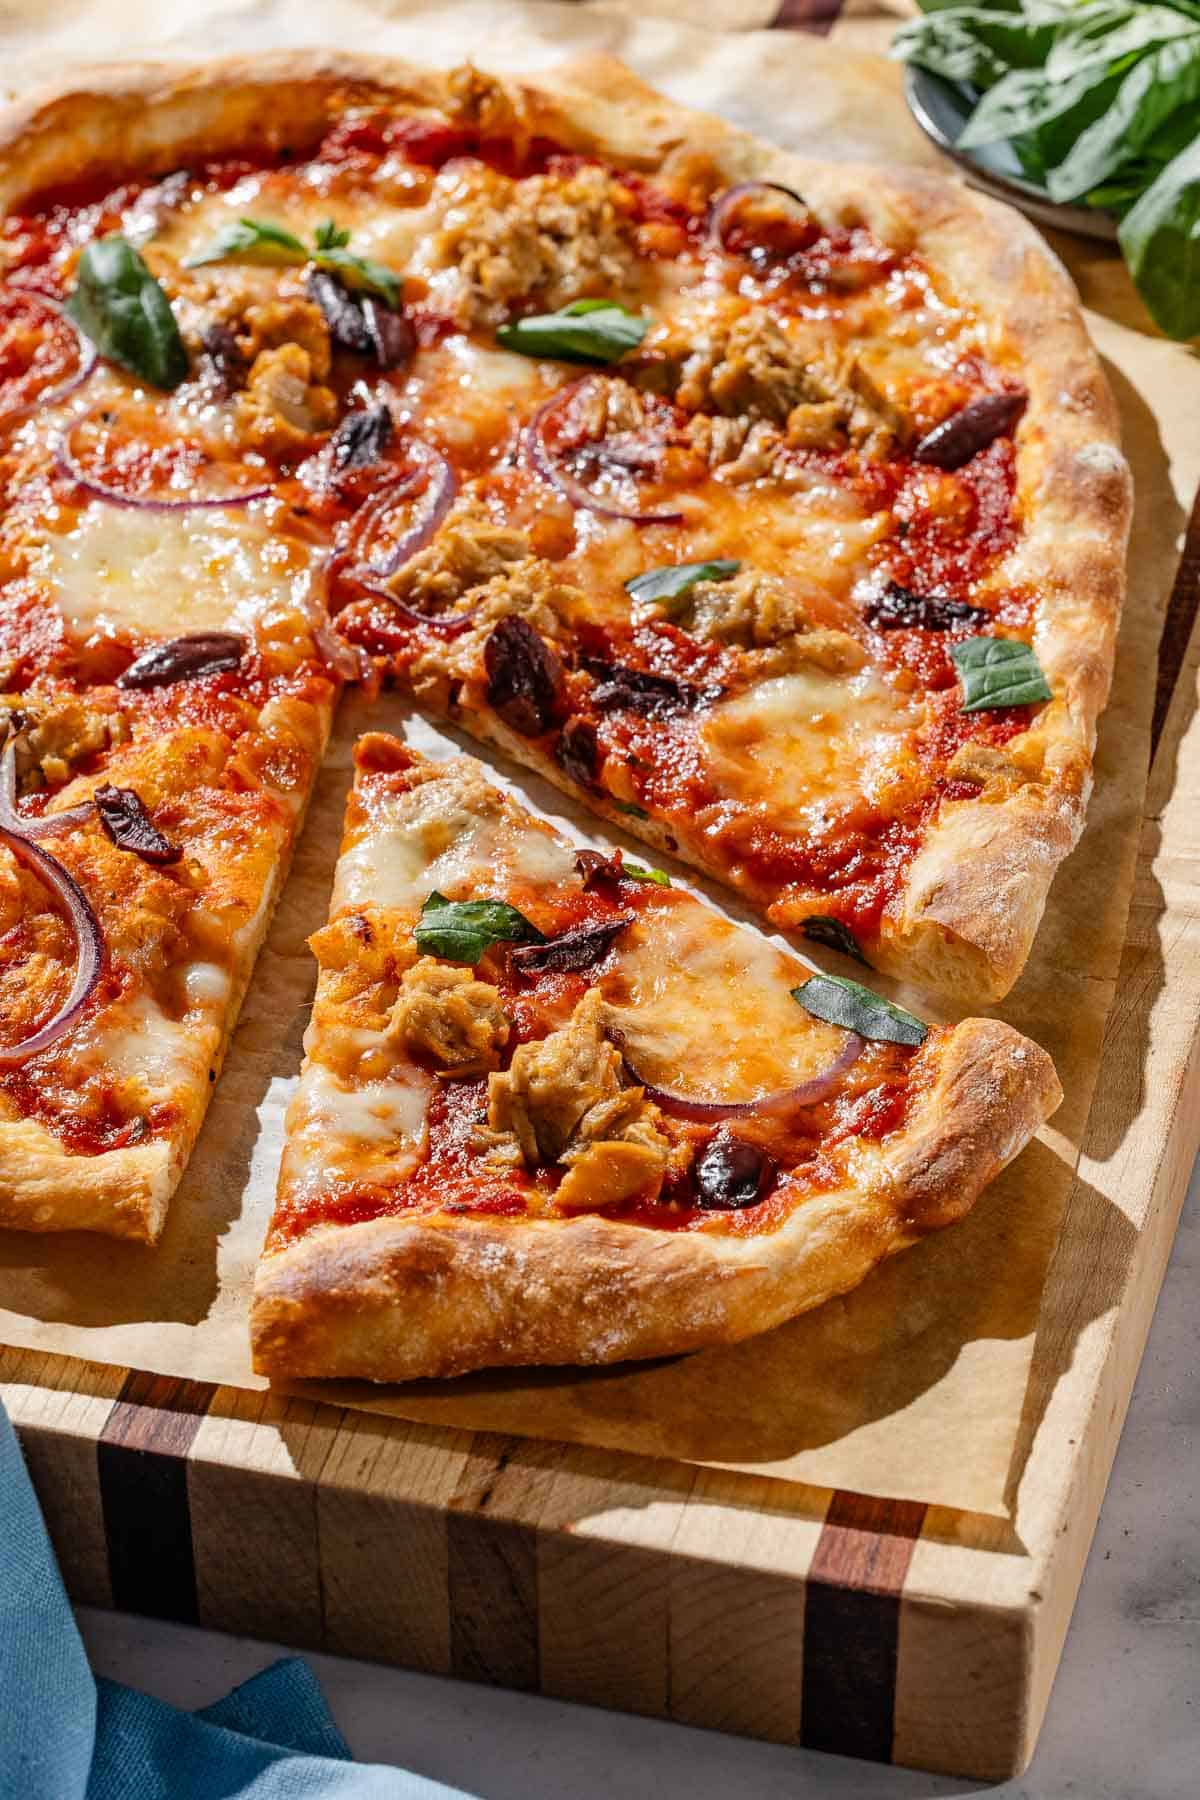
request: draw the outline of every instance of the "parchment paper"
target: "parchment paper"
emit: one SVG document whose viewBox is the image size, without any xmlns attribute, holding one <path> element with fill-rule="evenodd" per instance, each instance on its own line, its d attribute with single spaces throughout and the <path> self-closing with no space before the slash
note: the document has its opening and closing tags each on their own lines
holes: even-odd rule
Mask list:
<svg viewBox="0 0 1200 1800">
<path fill-rule="evenodd" d="M 1088 832 L 1059 877 L 1029 969 L 1000 1012 L 1052 1051 L 1068 1098 L 1043 1136 L 995 1183 L 966 1221 L 891 1262 L 849 1296 L 738 1348 L 616 1371 L 517 1373 L 390 1389 L 307 1386 L 306 1393 L 405 1417 L 726 1465 L 778 1477 L 1004 1515 L 1042 1292 L 1088 1110 L 1124 929 L 1143 794 L 1158 627 L 1177 561 L 1183 511 L 1200 482 L 1200 366 L 1182 349 L 1154 336 L 1114 252 L 1067 239 L 1058 245 L 1079 281 L 1119 402 L 1139 490 L 1130 593 L 1112 701 L 1104 721 Z M 246 1315 L 249 1284 L 271 1205 L 284 1109 L 296 1077 L 315 970 L 304 939 L 324 921 L 354 735 L 366 724 L 402 731 L 431 755 L 465 747 L 386 696 L 371 710 L 349 701 L 196 1153 L 156 1250 L 80 1237 L 0 1236 L 0 1342 L 236 1386 L 260 1386 L 247 1364 Z M 676 18 L 644 18 L 645 6 L 453 5 L 431 9 L 365 0 L 189 0 L 166 9 L 159 0 L 0 7 L 0 46 L 11 85 L 62 72 L 63 59 L 206 53 L 288 44 L 356 44 L 447 64 L 468 53 L 493 67 L 542 67 L 581 47 L 609 49 L 668 92 L 816 155 L 938 162 L 903 110 L 897 69 L 848 46 L 887 42 L 880 20 L 847 17 L 827 40 L 778 31 L 715 35 L 678 24 L 682 7 L 659 0 Z M 600 842 L 593 824 L 541 783 L 498 769 L 524 797 L 583 841 Z M 760 23 L 768 7 L 726 0 L 722 23 Z M 727 897 L 675 870 L 734 916 L 745 916 Z M 928 1015 L 928 1001 L 890 989 Z"/>
</svg>

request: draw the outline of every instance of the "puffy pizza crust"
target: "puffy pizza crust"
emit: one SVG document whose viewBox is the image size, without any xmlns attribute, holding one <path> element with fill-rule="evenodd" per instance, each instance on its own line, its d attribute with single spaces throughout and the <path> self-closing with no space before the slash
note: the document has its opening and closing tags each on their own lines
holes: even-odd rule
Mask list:
<svg viewBox="0 0 1200 1800">
<path fill-rule="evenodd" d="M 729 181 L 763 176 L 800 189 L 826 221 L 865 224 L 887 244 L 918 251 L 976 305 L 990 332 L 989 350 L 1001 364 L 1016 362 L 1029 391 L 1028 410 L 1018 432 L 1018 508 L 1026 521 L 1022 544 L 1005 575 L 1035 582 L 1043 593 L 1033 645 L 1056 694 L 1028 732 L 1014 742 L 1029 777 L 997 794 L 945 805 L 882 922 L 876 965 L 970 1003 L 992 1002 L 1006 994 L 1025 962 L 1057 867 L 1082 832 L 1098 720 L 1111 679 L 1131 508 L 1131 474 L 1120 451 L 1117 414 L 1068 276 L 1039 235 L 1017 213 L 922 171 L 815 162 L 777 149 L 719 120 L 668 101 L 611 58 L 589 54 L 519 83 L 528 121 L 548 136 L 649 171 L 680 146 L 694 147 L 712 158 Z M 0 132 L 0 205 L 100 165 L 168 171 L 185 159 L 234 148 L 312 145 L 339 111 L 374 98 L 437 110 L 450 104 L 446 77 L 397 59 L 305 51 L 215 61 L 194 67 L 129 64 L 81 72 L 70 87 L 34 95 L 10 113 Z M 463 722 L 579 797 L 579 790 L 525 742 L 479 714 Z M 672 835 L 663 827 L 621 814 L 620 825 L 661 847 Z M 697 845 L 682 850 L 720 880 L 728 873 Z M 785 929 L 799 924 L 784 902 L 769 913 Z"/>
<path fill-rule="evenodd" d="M 835 1190 L 804 1198 L 779 1228 L 748 1237 L 714 1231 L 669 1231 L 589 1215 L 525 1221 L 446 1212 L 313 1226 L 302 1238 L 263 1254 L 250 1317 L 255 1367 L 266 1375 L 394 1380 L 453 1375 L 477 1368 L 510 1364 L 591 1364 L 679 1353 L 752 1336 L 859 1284 L 878 1262 L 966 1214 L 985 1185 L 1024 1145 L 1062 1097 L 1047 1053 L 1002 1022 L 971 1018 L 945 1034 L 930 1035 L 911 1067 L 922 1094 L 905 1128 L 879 1144 L 860 1139 L 848 1161 L 846 1182 Z M 468 758 L 429 770 L 438 805 L 409 809 L 411 822 L 430 818 L 423 874 L 418 875 L 414 844 L 405 830 L 404 879 L 422 892 L 431 861 L 448 855 L 444 820 L 472 816 L 499 834 L 468 855 L 490 863 L 530 821 L 514 802 L 497 798 Z M 371 807 L 352 807 L 343 856 L 369 892 L 393 861 L 387 850 L 394 825 Z M 305 1157 L 322 1154 L 316 1139 L 281 1174 L 281 1194 L 307 1181 Z M 339 873 L 334 906 L 352 910 L 354 883 Z M 341 1148 L 335 1124 L 325 1145 L 334 1162 Z M 688 902 L 719 931 L 725 924 L 696 902 Z M 431 790 L 423 785 L 408 794 L 422 803 Z M 319 1064 L 323 1045 L 319 1038 L 308 1047 Z M 719 984 L 710 997 L 714 1010 L 723 1007 Z"/>
</svg>

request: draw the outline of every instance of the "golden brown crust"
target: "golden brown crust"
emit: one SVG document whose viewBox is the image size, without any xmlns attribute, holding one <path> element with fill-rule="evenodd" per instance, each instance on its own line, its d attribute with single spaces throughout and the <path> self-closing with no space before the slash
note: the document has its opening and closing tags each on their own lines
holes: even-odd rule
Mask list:
<svg viewBox="0 0 1200 1800">
<path fill-rule="evenodd" d="M 854 1184 L 805 1200 L 776 1232 L 748 1238 L 655 1230 L 596 1218 L 522 1222 L 440 1215 L 325 1226 L 262 1260 L 250 1315 L 254 1363 L 260 1374 L 300 1378 L 349 1377 L 388 1381 L 460 1374 L 476 1368 L 520 1364 L 595 1364 L 680 1353 L 753 1336 L 858 1285 L 877 1263 L 966 1212 L 991 1177 L 1020 1150 L 1062 1097 L 1051 1061 L 1043 1051 L 1000 1022 L 968 1019 L 942 1042 L 929 1095 L 909 1127 Z"/>
</svg>

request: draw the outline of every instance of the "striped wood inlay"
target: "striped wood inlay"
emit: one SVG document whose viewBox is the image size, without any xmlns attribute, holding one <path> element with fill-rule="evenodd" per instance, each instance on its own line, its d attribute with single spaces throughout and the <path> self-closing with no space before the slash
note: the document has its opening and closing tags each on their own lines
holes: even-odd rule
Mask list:
<svg viewBox="0 0 1200 1800">
<path fill-rule="evenodd" d="M 914 1547 L 927 1513 L 924 1504 L 866 1497 L 839 1491 L 833 1497 L 806 1579 L 801 1741 L 808 1748 L 888 1762 L 892 1756 L 901 1597 Z"/>
<path fill-rule="evenodd" d="M 155 1376 L 130 1370 L 97 1442 L 98 1476 L 114 1608 L 190 1623 L 198 1620 L 195 1563 L 188 1495 L 187 1455 L 217 1389 L 212 1384 Z"/>
</svg>

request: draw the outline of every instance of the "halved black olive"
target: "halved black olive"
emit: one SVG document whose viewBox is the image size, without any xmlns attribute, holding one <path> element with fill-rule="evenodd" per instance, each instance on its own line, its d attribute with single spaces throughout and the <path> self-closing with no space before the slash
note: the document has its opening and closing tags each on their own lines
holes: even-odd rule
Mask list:
<svg viewBox="0 0 1200 1800">
<path fill-rule="evenodd" d="M 224 632 L 195 633 L 155 645 L 134 660 L 117 679 L 116 686 L 127 689 L 142 689 L 170 685 L 180 680 L 197 678 L 229 670 L 238 666 L 247 648 L 247 639 L 239 634 Z"/>
<path fill-rule="evenodd" d="M 986 610 L 946 596 L 921 595 L 893 580 L 882 595 L 867 602 L 864 612 L 868 623 L 878 630 L 915 628 L 938 631 L 945 631 L 967 626 L 975 627 L 988 624 L 993 616 Z"/>
<path fill-rule="evenodd" d="M 96 788 L 93 797 L 101 824 L 109 838 L 120 848 L 134 853 L 147 863 L 159 866 L 173 864 L 181 859 L 183 852 L 181 847 L 172 843 L 153 823 L 139 795 L 133 789 L 117 787 L 107 783 Z"/>
<path fill-rule="evenodd" d="M 913 461 L 947 470 L 960 468 L 999 436 L 1010 434 L 1023 414 L 1027 404 L 1027 394 L 1023 391 L 987 394 L 973 401 L 934 428 L 921 439 L 913 452 Z"/>
<path fill-rule="evenodd" d="M 484 646 L 484 662 L 488 680 L 486 695 L 488 705 L 512 728 L 527 738 L 541 735 L 562 719 L 566 709 L 564 666 L 556 653 L 523 617 L 512 615 L 501 620 L 490 634 Z"/>
<path fill-rule="evenodd" d="M 635 914 L 627 913 L 599 924 L 577 927 L 546 943 L 520 946 L 510 953 L 513 964 L 526 973 L 578 971 L 590 967 L 607 953 L 615 939 L 635 918 Z"/>
<path fill-rule="evenodd" d="M 735 1210 L 753 1205 L 758 1201 L 774 1169 L 773 1159 L 760 1147 L 719 1130 L 710 1140 L 694 1165 L 698 1207 L 703 1210 Z"/>
<path fill-rule="evenodd" d="M 247 364 L 238 347 L 235 335 L 230 326 L 222 322 L 213 322 L 205 327 L 201 335 L 202 346 L 223 394 L 227 396 L 243 384 L 247 370 Z"/>
<path fill-rule="evenodd" d="M 586 789 L 596 790 L 598 784 L 597 779 L 601 761 L 601 752 L 595 728 L 586 720 L 574 715 L 564 726 L 554 753 L 555 759 L 568 775 Z"/>
<path fill-rule="evenodd" d="M 620 851 L 607 855 L 596 850 L 585 849 L 578 852 L 576 858 L 576 868 L 583 878 L 584 889 L 618 884 L 623 877 L 623 865 Z"/>
<path fill-rule="evenodd" d="M 652 719 L 660 719 L 693 710 L 718 698 L 721 690 L 713 688 L 702 689 L 675 679 L 619 664 L 609 664 L 591 658 L 586 664 L 589 672 L 599 677 L 600 683 L 591 695 L 592 702 L 600 712 L 627 710 Z"/>
<path fill-rule="evenodd" d="M 842 920 L 826 915 L 811 915 L 802 921 L 801 932 L 806 939 L 834 949 L 867 966 L 867 961 L 852 930 Z"/>
<path fill-rule="evenodd" d="M 307 292 L 319 307 L 335 343 L 342 348 L 360 354 L 372 354 L 381 368 L 393 368 L 409 361 L 416 347 L 415 331 L 406 316 L 370 296 L 357 296 L 328 271 L 315 270 L 307 278 Z"/>
<path fill-rule="evenodd" d="M 356 410 L 346 415 L 336 429 L 330 442 L 333 463 L 338 470 L 372 465 L 381 461 L 394 435 L 394 421 L 389 408 L 383 403 L 373 407 Z"/>
</svg>

